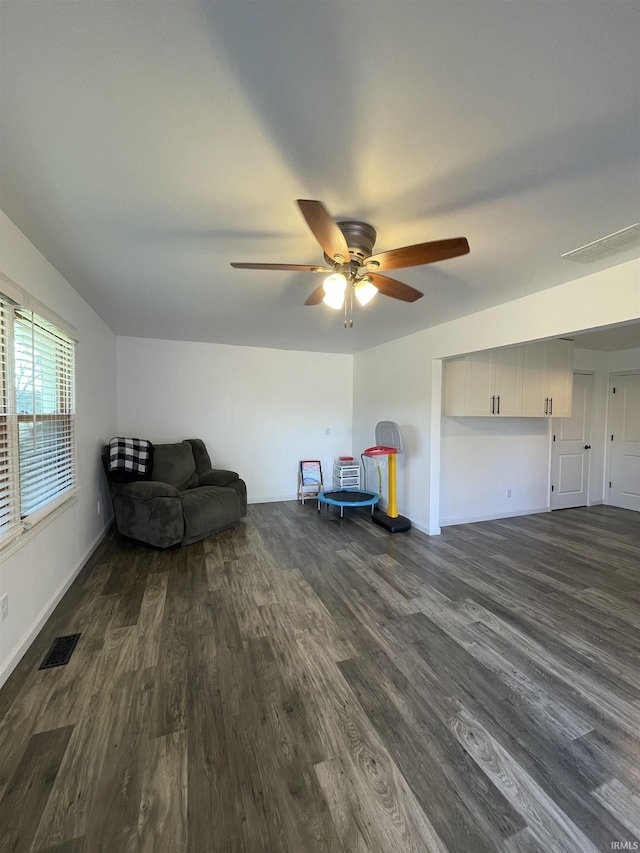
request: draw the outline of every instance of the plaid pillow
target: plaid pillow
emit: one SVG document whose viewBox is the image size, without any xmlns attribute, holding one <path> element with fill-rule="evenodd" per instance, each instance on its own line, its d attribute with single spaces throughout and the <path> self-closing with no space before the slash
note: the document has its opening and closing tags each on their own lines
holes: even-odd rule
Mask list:
<svg viewBox="0 0 640 853">
<path fill-rule="evenodd" d="M 149 441 L 136 438 L 115 437 L 109 441 L 109 458 L 108 469 L 110 474 L 114 475 L 114 479 L 123 478 L 127 480 L 142 479 L 148 478 L 151 472 L 153 453 L 153 445 Z"/>
</svg>

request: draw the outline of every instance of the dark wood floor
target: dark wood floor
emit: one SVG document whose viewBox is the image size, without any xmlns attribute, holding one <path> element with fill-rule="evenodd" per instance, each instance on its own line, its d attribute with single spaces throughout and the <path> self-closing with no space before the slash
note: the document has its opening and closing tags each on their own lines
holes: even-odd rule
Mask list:
<svg viewBox="0 0 640 853">
<path fill-rule="evenodd" d="M 348 510 L 344 519 L 306 503 L 253 505 L 241 526 L 188 548 L 159 552 L 110 536 L 98 549 L 0 694 L 0 850 L 40 853 L 164 853 L 356 851 L 366 853 L 605 851 L 636 848 L 640 835 L 640 522 L 637 514 L 602 506 L 443 529 L 442 537 L 429 538 L 415 531 L 392 536 L 371 524 L 366 511 Z M 82 632 L 68 666 L 39 672 L 37 668 L 54 635 Z"/>
</svg>

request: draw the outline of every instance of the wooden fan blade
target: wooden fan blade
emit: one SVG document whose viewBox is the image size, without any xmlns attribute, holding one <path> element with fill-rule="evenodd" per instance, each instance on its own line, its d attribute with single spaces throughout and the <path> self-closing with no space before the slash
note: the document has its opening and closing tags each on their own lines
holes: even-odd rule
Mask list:
<svg viewBox="0 0 640 853">
<path fill-rule="evenodd" d="M 423 293 L 406 284 L 379 274 L 372 273 L 368 273 L 368 277 L 371 278 L 373 283 L 380 293 L 393 298 L 408 302 L 415 302 L 423 296 Z"/>
<path fill-rule="evenodd" d="M 321 285 L 313 291 L 307 299 L 304 304 L 308 306 L 311 305 L 316 305 L 321 303 L 324 297 L 324 290 L 323 285 Z"/>
<path fill-rule="evenodd" d="M 310 229 L 326 255 L 333 260 L 339 255 L 343 262 L 349 263 L 350 257 L 347 242 L 341 230 L 321 202 L 312 200 L 304 200 L 298 199 L 297 203 Z"/>
<path fill-rule="evenodd" d="M 363 261 L 363 266 L 373 263 L 377 263 L 380 270 L 387 270 L 428 264 L 469 253 L 469 246 L 465 237 L 457 238 L 428 242 L 400 248 L 370 256 Z"/>
<path fill-rule="evenodd" d="M 233 268 L 242 269 L 278 270 L 300 271 L 321 272 L 330 272 L 332 270 L 314 265 L 283 264 L 261 263 L 240 263 L 234 262 L 230 264 Z"/>
</svg>

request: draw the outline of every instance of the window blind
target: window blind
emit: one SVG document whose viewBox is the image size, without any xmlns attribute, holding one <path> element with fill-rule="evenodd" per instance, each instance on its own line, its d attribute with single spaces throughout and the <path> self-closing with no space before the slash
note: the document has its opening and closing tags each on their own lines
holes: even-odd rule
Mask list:
<svg viewBox="0 0 640 853">
<path fill-rule="evenodd" d="M 76 481 L 75 456 L 75 401 L 74 397 L 75 355 L 75 342 L 52 323 L 31 311 L 17 307 L 14 317 L 14 364 L 16 413 L 18 432 L 20 499 L 20 514 L 23 520 L 74 488 Z"/>
<path fill-rule="evenodd" d="M 19 516 L 16 469 L 15 463 L 17 443 L 16 438 L 16 422 L 12 391 L 13 381 L 12 335 L 13 307 L 4 302 L 0 296 L 0 539 L 5 540 L 8 534 L 19 531 Z"/>
</svg>

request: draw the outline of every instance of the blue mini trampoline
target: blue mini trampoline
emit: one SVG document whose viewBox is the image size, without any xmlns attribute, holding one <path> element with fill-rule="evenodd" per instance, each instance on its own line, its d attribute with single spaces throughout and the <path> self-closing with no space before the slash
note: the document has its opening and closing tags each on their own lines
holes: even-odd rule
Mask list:
<svg viewBox="0 0 640 853">
<path fill-rule="evenodd" d="M 371 514 L 373 515 L 375 505 L 379 500 L 379 494 L 367 491 L 346 489 L 342 489 L 318 493 L 317 500 L 318 512 L 320 512 L 321 504 L 340 506 L 340 517 L 343 518 L 345 506 L 358 507 L 367 506 L 371 506 Z"/>
</svg>

